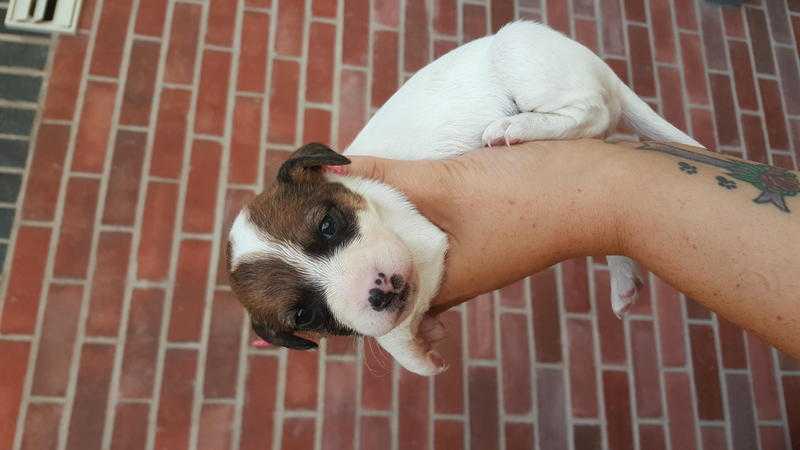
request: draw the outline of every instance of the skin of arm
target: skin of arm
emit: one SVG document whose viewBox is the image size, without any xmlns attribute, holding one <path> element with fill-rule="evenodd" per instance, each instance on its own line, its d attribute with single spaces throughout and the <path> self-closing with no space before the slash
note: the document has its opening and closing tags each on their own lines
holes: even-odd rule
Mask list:
<svg viewBox="0 0 800 450">
<path fill-rule="evenodd" d="M 566 259 L 583 256 L 620 254 L 633 258 L 667 282 L 725 318 L 753 332 L 790 355 L 800 358 L 800 186 L 796 173 L 740 160 L 695 148 L 661 143 L 635 143 L 615 144 L 594 140 L 532 142 L 511 147 L 478 150 L 455 159 L 436 161 L 394 161 L 355 156 L 346 173 L 380 180 L 404 192 L 423 214 L 449 234 L 450 244 L 447 255 L 445 280 L 430 312 L 436 314 L 487 291 L 494 290 Z"/>
</svg>

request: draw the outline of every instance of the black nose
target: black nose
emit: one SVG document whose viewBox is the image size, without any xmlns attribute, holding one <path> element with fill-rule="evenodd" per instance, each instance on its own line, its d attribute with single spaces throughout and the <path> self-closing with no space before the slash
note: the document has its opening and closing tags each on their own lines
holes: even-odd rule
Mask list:
<svg viewBox="0 0 800 450">
<path fill-rule="evenodd" d="M 389 291 L 388 293 L 376 288 L 374 288 L 369 290 L 369 302 L 372 307 L 374 311 L 381 311 L 387 308 L 398 297 L 397 293 Z"/>
</svg>

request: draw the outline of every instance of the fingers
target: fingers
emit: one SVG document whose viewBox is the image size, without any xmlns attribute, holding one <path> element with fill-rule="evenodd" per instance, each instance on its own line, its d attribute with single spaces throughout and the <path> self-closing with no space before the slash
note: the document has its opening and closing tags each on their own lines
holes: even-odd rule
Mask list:
<svg viewBox="0 0 800 450">
<path fill-rule="evenodd" d="M 386 182 L 387 165 L 397 164 L 397 161 L 379 158 L 362 156 L 354 156 L 349 158 L 351 159 L 351 164 L 344 166 L 326 166 L 325 170 L 330 173 L 341 175 L 352 176 L 366 178 L 382 182 Z"/>
</svg>

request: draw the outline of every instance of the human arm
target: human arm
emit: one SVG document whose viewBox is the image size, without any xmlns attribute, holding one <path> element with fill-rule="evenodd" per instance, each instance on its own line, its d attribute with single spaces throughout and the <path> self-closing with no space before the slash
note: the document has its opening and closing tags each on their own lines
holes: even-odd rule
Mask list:
<svg viewBox="0 0 800 450">
<path fill-rule="evenodd" d="M 667 146 L 678 150 L 640 149 L 641 145 L 616 145 L 592 140 L 527 143 L 509 148 L 479 150 L 449 161 L 390 161 L 355 157 L 351 173 L 375 177 L 402 190 L 422 213 L 447 232 L 450 239 L 445 280 L 433 307 L 437 312 L 566 259 L 585 255 L 622 254 L 632 257 L 677 288 L 732 321 L 761 335 L 790 354 L 800 356 L 800 209 L 800 196 L 780 196 L 789 212 L 781 210 L 774 194 L 767 203 L 753 203 L 761 191 L 751 182 L 731 176 L 732 160 L 696 149 L 684 154 L 684 147 Z M 775 178 L 791 191 L 792 173 L 781 178 L 775 170 Z M 726 188 L 718 178 L 737 184 L 733 189 Z M 680 170 L 687 164 L 695 170 Z"/>
</svg>

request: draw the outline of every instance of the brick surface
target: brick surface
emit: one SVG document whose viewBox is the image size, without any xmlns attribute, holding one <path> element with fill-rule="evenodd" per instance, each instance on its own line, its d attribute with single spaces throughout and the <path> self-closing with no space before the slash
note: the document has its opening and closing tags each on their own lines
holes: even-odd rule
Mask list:
<svg viewBox="0 0 800 450">
<path fill-rule="evenodd" d="M 636 410 L 639 417 L 658 417 L 662 416 L 661 399 L 661 389 L 654 328 L 652 323 L 648 321 L 630 321 L 632 357 L 634 371 L 636 406 Z"/>
<path fill-rule="evenodd" d="M 249 91 L 260 92 L 264 90 L 266 71 L 266 64 L 268 52 L 268 42 L 270 31 L 270 15 L 258 12 L 246 12 L 243 19 L 241 43 L 237 89 L 241 91 Z"/>
<path fill-rule="evenodd" d="M 374 76 L 373 76 L 371 92 L 371 105 L 374 107 L 380 107 L 396 91 L 398 84 L 398 48 L 399 44 L 398 33 L 390 31 L 379 31 L 374 34 L 373 58 L 372 63 Z"/>
<path fill-rule="evenodd" d="M 137 34 L 159 37 L 163 34 L 168 2 L 167 0 L 140 0 L 138 8 L 138 13 L 135 28 Z"/>
<path fill-rule="evenodd" d="M 66 201 L 67 206 L 64 211 L 64 219 L 56 253 L 53 272 L 57 276 L 84 278 L 87 272 L 95 213 L 98 199 L 99 184 L 97 180 L 72 177 L 67 184 Z"/>
<path fill-rule="evenodd" d="M 596 370 L 594 359 L 594 351 L 591 321 L 576 319 L 567 319 L 567 330 L 569 338 L 569 375 L 571 395 L 572 416 L 577 417 L 598 417 Z"/>
<path fill-rule="evenodd" d="M 349 64 L 362 66 L 366 65 L 367 59 L 368 40 L 369 26 L 370 2 L 366 0 L 342 0 L 344 12 L 342 46 L 342 62 Z"/>
<path fill-rule="evenodd" d="M 55 125 L 42 125 L 39 130 L 37 141 L 38 151 L 34 152 L 33 158 L 28 171 L 28 175 L 25 199 L 22 210 L 22 216 L 27 219 L 38 220 L 51 220 L 55 213 L 55 209 L 60 187 L 60 180 L 64 167 L 68 144 L 70 130 L 69 126 Z"/>
<path fill-rule="evenodd" d="M 356 367 L 352 363 L 342 362 L 328 362 L 326 366 L 325 397 L 324 413 L 326 418 L 322 431 L 323 449 L 344 449 L 353 447 L 355 428 L 355 405 L 356 397 L 355 386 L 350 381 L 354 379 Z"/>
<path fill-rule="evenodd" d="M 261 118 L 262 100 L 248 97 L 237 97 L 234 109 L 234 121 L 236 125 L 233 129 L 229 160 L 229 174 L 228 181 L 233 183 L 254 184 L 258 178 L 259 164 L 260 141 L 262 122 Z M 205 167 L 206 175 L 216 176 L 216 167 Z M 204 159 L 209 160 L 209 154 Z M 212 150 L 218 153 L 219 149 Z M 213 197 L 217 197 L 215 191 Z"/>
<path fill-rule="evenodd" d="M 173 89 L 164 89 L 161 94 L 160 107 L 157 117 L 150 170 L 151 175 L 168 178 L 176 178 L 180 175 L 184 150 L 184 145 L 187 128 L 187 116 L 190 107 L 191 93 L 185 90 Z"/>
<path fill-rule="evenodd" d="M 37 355 L 31 392 L 36 395 L 65 396 L 69 381 L 69 374 L 73 351 L 73 346 L 76 338 L 83 290 L 81 286 L 52 284 L 49 288 L 47 307 L 45 311 L 39 350 Z"/>
<path fill-rule="evenodd" d="M 125 347 L 120 378 L 119 393 L 124 398 L 151 398 L 153 394 L 156 362 L 161 328 L 161 319 L 164 312 L 164 294 L 162 290 L 156 289 L 138 289 L 133 291 L 130 307 L 130 319 L 125 340 Z"/>
<path fill-rule="evenodd" d="M 225 52 L 206 50 L 203 55 L 199 92 L 197 100 L 197 106 L 195 124 L 195 133 L 222 135 L 224 131 L 227 100 L 228 83 L 230 75 L 231 55 Z"/>
<path fill-rule="evenodd" d="M 114 429 L 111 445 L 112 450 L 137 450 L 141 448 L 146 444 L 148 424 L 149 405 L 145 404 L 131 403 L 117 404 Z"/>
<path fill-rule="evenodd" d="M 40 293 L 43 287 L 43 278 L 49 242 L 51 234 L 50 229 L 34 227 L 21 227 L 16 237 L 14 258 L 11 262 L 11 266 L 7 288 L 3 305 L 3 312 L 0 330 L 4 333 L 24 333 L 31 334 L 35 325 Z"/>
<path fill-rule="evenodd" d="M 123 53 L 132 4 L 132 0 L 120 0 L 111 2 L 104 2 L 100 17 L 100 21 L 97 29 L 96 40 L 90 70 L 91 74 L 113 77 L 118 76 Z"/>
<path fill-rule="evenodd" d="M 528 333 L 527 328 L 527 318 L 520 314 L 502 314 L 499 319 L 503 325 L 500 332 L 502 361 L 503 368 L 502 372 L 504 409 L 505 413 L 526 415 L 532 410 L 531 387 L 531 365 Z"/>
<path fill-rule="evenodd" d="M 170 323 L 168 337 L 169 341 L 199 341 L 201 329 L 204 313 L 204 302 L 211 247 L 208 241 L 192 239 L 188 239 L 181 242 L 179 252 L 177 271 L 171 307 Z"/>
<path fill-rule="evenodd" d="M 155 444 L 155 449 L 187 448 L 189 439 L 189 430 L 191 423 L 190 411 L 193 403 L 193 388 L 196 370 L 197 355 L 194 350 L 172 349 L 166 352 L 164 365 L 163 380 L 158 408 Z"/>
<path fill-rule="evenodd" d="M 428 405 L 430 384 L 426 378 L 417 376 L 407 371 L 401 371 L 399 378 L 398 394 L 399 402 L 398 427 L 399 441 L 399 448 L 406 450 L 420 449 L 425 450 L 429 448 L 427 439 L 429 422 L 428 413 L 429 409 Z M 493 398 L 491 403 L 496 403 Z M 488 391 L 489 386 L 485 386 Z"/>
<path fill-rule="evenodd" d="M 190 84 L 194 77 L 194 67 L 197 54 L 197 45 L 202 9 L 200 5 L 184 3 L 176 3 L 174 8 L 172 24 L 164 76 L 164 81 L 175 83 Z"/>
<path fill-rule="evenodd" d="M 463 41 L 467 42 L 483 36 L 487 33 L 486 24 L 486 9 L 483 5 L 467 4 L 463 4 L 462 8 L 463 14 Z"/>
<path fill-rule="evenodd" d="M 130 252 L 132 239 L 130 234 L 122 232 L 104 232 L 99 235 L 96 257 L 96 268 L 94 273 L 88 315 L 86 323 L 86 333 L 90 335 L 116 336 L 122 313 L 122 306 L 128 267 L 128 260 Z"/>
<path fill-rule="evenodd" d="M 214 296 L 211 312 L 212 316 L 209 330 L 204 393 L 207 398 L 233 398 L 236 394 L 236 381 L 238 373 L 238 350 L 241 343 L 241 331 L 244 320 L 244 315 L 239 303 L 231 293 L 226 291 L 217 291 Z"/>
<path fill-rule="evenodd" d="M 217 142 L 198 139 L 193 142 L 188 179 L 188 183 L 185 200 L 187 206 L 184 210 L 183 223 L 183 230 L 187 232 L 211 233 L 214 223 L 214 215 L 217 194 L 218 174 L 218 168 L 221 162 L 222 147 Z"/>
<path fill-rule="evenodd" d="M 109 395 L 112 369 L 115 350 L 113 346 L 98 344 L 85 344 L 82 349 L 73 409 L 69 424 L 69 435 L 66 448 L 70 450 L 92 450 L 101 448 L 103 429 L 105 425 L 105 419 L 104 414 L 96 414 L 95 408 L 99 407 L 104 409 Z"/>
<path fill-rule="evenodd" d="M 25 342 L 0 340 L 0 350 L 3 354 L 5 362 L 4 369 L 0 374 L 0 444 L 5 448 L 11 448 L 18 419 L 18 413 L 28 359 L 30 344 Z"/>
<path fill-rule="evenodd" d="M 295 61 L 276 60 L 273 65 L 272 72 L 272 85 L 283 87 L 279 89 L 272 89 L 269 104 L 270 111 L 281 111 L 281 114 L 270 114 L 268 129 L 268 141 L 285 144 L 294 144 L 296 129 L 297 93 L 299 82 L 299 66 Z"/>
<path fill-rule="evenodd" d="M 22 438 L 21 448 L 24 450 L 53 450 L 57 449 L 59 427 L 62 415 L 62 406 L 57 404 L 44 404 L 33 404 L 29 405 L 26 417 L 25 431 Z"/>
<path fill-rule="evenodd" d="M 477 330 L 473 333 L 469 333 L 467 341 L 468 354 L 471 358 L 492 359 L 496 358 L 495 345 L 494 322 L 496 313 L 494 300 L 491 295 L 482 295 L 467 304 L 466 309 L 467 313 L 466 318 L 469 329 Z"/>
<path fill-rule="evenodd" d="M 169 256 L 172 246 L 172 232 L 174 224 L 176 203 L 178 194 L 176 185 L 169 183 L 151 182 L 148 187 L 146 196 L 144 214 L 138 254 L 138 277 L 141 279 L 160 280 L 166 277 L 169 264 Z"/>
<path fill-rule="evenodd" d="M 79 86 L 80 88 L 81 74 L 88 42 L 88 38 L 81 36 L 64 36 L 58 43 L 53 61 L 52 75 L 49 80 L 49 86 L 43 114 L 45 118 L 65 120 L 71 120 L 73 117 Z"/>
<path fill-rule="evenodd" d="M 708 326 L 696 325 L 689 325 L 692 353 L 692 359 L 698 405 L 698 412 L 700 419 L 711 420 L 720 420 L 724 418 L 724 413 L 722 407 L 719 367 L 716 359 L 714 331 Z"/>
<path fill-rule="evenodd" d="M 360 130 L 366 120 L 366 106 L 365 95 L 367 87 L 367 83 L 365 73 L 351 70 L 343 70 L 341 75 L 340 84 L 340 90 L 339 111 L 347 111 L 347 114 L 339 118 L 338 135 L 337 147 L 343 150 L 350 144 Z"/>
<path fill-rule="evenodd" d="M 497 372 L 495 368 L 489 367 L 471 367 L 468 372 L 469 417 L 470 443 L 476 448 L 496 448 L 500 445 L 499 441 L 497 392 Z"/>
<path fill-rule="evenodd" d="M 104 161 L 110 132 L 112 115 L 114 107 L 117 87 L 116 83 L 89 81 L 80 121 L 72 166 L 72 170 L 91 172 L 101 172 Z"/>
<path fill-rule="evenodd" d="M 308 64 L 306 70 L 306 101 L 330 103 L 332 99 L 336 34 L 336 27 L 329 24 L 319 23 L 313 23 L 310 29 L 308 56 Z"/>
<path fill-rule="evenodd" d="M 536 370 L 537 384 L 537 407 L 539 411 L 547 411 L 547 414 L 539 414 L 537 427 L 539 444 L 541 448 L 556 449 L 562 450 L 567 449 L 566 409 L 565 388 L 563 384 L 563 375 L 560 369 L 541 368 Z"/>
<path fill-rule="evenodd" d="M 531 280 L 534 339 L 536 343 L 536 361 L 541 362 L 559 362 L 562 358 L 561 354 L 560 327 L 555 275 L 554 271 L 551 269 L 533 276 Z"/>
<path fill-rule="evenodd" d="M 277 26 L 275 42 L 275 51 L 279 54 L 296 56 L 300 56 L 302 51 L 303 33 L 303 18 L 305 13 L 303 3 L 290 0 L 275 0 L 277 7 Z"/>
<path fill-rule="evenodd" d="M 448 370 L 436 377 L 434 381 L 434 412 L 441 413 L 457 414 L 464 412 L 464 404 L 463 391 L 464 387 L 463 370 L 463 344 L 462 335 L 458 331 L 462 326 L 462 313 L 452 310 L 442 314 L 441 319 L 448 333 L 447 337 L 438 349 L 449 366 Z"/>
<path fill-rule="evenodd" d="M 156 74 L 159 67 L 160 45 L 156 43 L 141 41 L 135 41 L 133 45 L 127 79 L 124 90 L 120 120 L 120 124 L 145 126 L 149 123 L 149 119 Z"/>
<path fill-rule="evenodd" d="M 250 356 L 249 361 L 249 372 L 245 386 L 244 402 L 240 448 L 251 450 L 260 449 L 271 446 L 274 423 L 272 405 L 275 405 L 278 363 L 274 357 L 266 356 Z"/>
<path fill-rule="evenodd" d="M 133 225 L 137 209 L 138 196 L 144 159 L 147 137 L 144 133 L 121 130 L 117 135 L 115 141 L 109 176 L 109 181 L 104 205 L 102 221 L 104 224 L 123 225 Z"/>
</svg>

